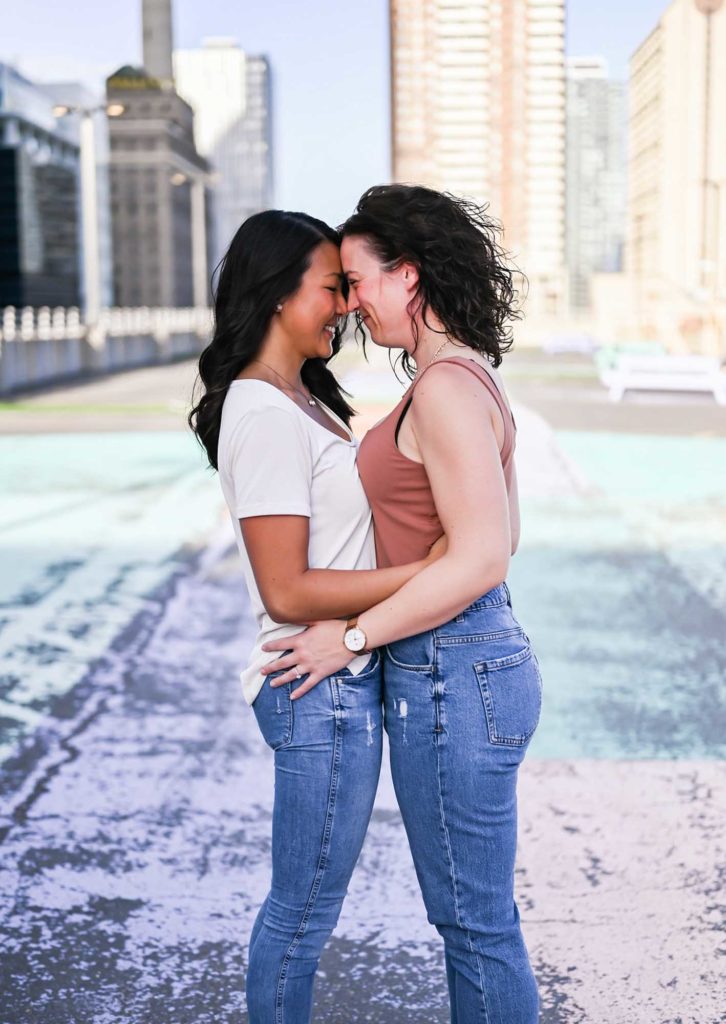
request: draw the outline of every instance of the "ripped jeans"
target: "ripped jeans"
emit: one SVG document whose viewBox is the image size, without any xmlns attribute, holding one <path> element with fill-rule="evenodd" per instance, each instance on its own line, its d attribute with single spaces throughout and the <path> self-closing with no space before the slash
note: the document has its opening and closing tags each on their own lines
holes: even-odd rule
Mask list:
<svg viewBox="0 0 726 1024">
<path fill-rule="evenodd" d="M 518 767 L 540 718 L 541 676 L 529 640 L 513 614 L 507 585 L 502 583 L 467 608 L 463 613 L 441 627 L 388 645 L 384 657 L 385 727 L 390 741 L 392 776 L 428 917 L 443 938 L 452 1024 L 537 1024 L 538 992 L 521 931 L 513 890 L 517 826 L 516 784 Z"/>
<path fill-rule="evenodd" d="M 352 872 L 360 853 L 373 806 L 380 770 L 382 742 L 382 679 L 380 654 L 374 651 L 368 665 L 355 677 L 346 669 L 320 682 L 301 698 L 291 702 L 290 693 L 306 679 L 274 689 L 266 681 L 252 706 L 264 739 L 275 752 L 275 790 L 272 826 L 272 886 L 256 918 L 250 941 L 246 993 L 250 1024 L 308 1024 L 311 1018 L 314 979 L 322 949 L 336 925 Z"/>
</svg>

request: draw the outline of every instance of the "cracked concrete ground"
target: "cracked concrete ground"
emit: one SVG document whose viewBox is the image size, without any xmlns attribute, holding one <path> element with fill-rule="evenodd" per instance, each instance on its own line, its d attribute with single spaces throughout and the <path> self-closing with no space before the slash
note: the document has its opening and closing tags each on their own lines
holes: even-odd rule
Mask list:
<svg viewBox="0 0 726 1024">
<path fill-rule="evenodd" d="M 5 499 L 0 504 L 5 572 L 0 580 L 0 638 L 3 750 L 0 832 L 0 911 L 2 915 L 2 1024 L 231 1024 L 245 1021 L 244 982 L 247 936 L 269 881 L 271 757 L 239 692 L 237 673 L 251 639 L 252 622 L 217 488 L 180 432 L 44 435 L 0 438 Z M 538 651 L 545 681 L 544 714 L 520 776 L 520 823 L 517 892 L 525 935 L 541 989 L 543 1024 L 713 1024 L 725 1020 L 719 937 L 723 928 L 725 586 L 724 439 L 684 430 L 671 436 L 551 428 L 532 405 L 518 406 L 525 540 L 509 576 L 516 609 Z M 321 962 L 314 1019 L 330 1024 L 443 1024 L 448 1018 L 440 942 L 426 920 L 388 774 L 384 770 L 371 826 L 339 924 Z M 688 408 L 673 406 L 669 423 Z"/>
</svg>

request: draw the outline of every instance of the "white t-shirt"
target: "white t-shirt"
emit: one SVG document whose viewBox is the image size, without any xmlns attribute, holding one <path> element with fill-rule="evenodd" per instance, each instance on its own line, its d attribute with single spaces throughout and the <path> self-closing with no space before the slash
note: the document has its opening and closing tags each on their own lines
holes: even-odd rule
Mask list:
<svg viewBox="0 0 726 1024">
<path fill-rule="evenodd" d="M 289 514 L 310 517 L 308 560 L 310 568 L 351 570 L 372 569 L 376 566 L 371 512 L 356 469 L 357 442 L 341 419 L 319 401 L 325 412 L 345 429 L 351 440 L 343 440 L 308 416 L 289 397 L 268 382 L 249 379 L 232 381 L 223 405 L 218 450 L 218 467 L 221 486 L 231 517 L 253 611 L 257 619 L 258 633 L 247 668 L 240 673 L 245 700 L 251 705 L 265 680 L 259 668 L 280 655 L 259 649 L 265 641 L 302 632 L 304 626 L 274 622 L 264 608 L 244 544 L 239 519 L 252 516 Z M 347 666 L 355 674 L 363 670 L 371 655 L 356 655 Z"/>
</svg>

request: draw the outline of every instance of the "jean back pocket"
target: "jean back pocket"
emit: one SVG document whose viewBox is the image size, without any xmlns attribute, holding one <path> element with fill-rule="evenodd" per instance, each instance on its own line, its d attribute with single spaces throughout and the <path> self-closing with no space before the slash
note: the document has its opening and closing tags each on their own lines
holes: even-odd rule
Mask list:
<svg viewBox="0 0 726 1024">
<path fill-rule="evenodd" d="M 508 656 L 476 663 L 474 667 L 483 700 L 490 742 L 497 745 L 522 746 L 529 741 L 540 719 L 542 695 L 542 683 L 537 660 L 531 648 L 528 644 L 524 649 Z"/>
</svg>

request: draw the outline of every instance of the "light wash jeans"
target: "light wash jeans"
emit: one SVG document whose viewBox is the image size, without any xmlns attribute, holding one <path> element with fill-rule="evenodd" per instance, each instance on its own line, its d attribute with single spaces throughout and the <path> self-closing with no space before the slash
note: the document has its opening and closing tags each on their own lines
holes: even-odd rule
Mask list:
<svg viewBox="0 0 726 1024">
<path fill-rule="evenodd" d="M 540 716 L 542 679 L 529 640 L 514 616 L 506 584 L 500 584 L 444 626 L 388 645 L 384 655 L 385 726 L 389 737 L 393 779 L 429 921 L 436 927 L 444 942 L 452 1024 L 535 1024 L 538 1018 L 538 992 L 521 931 L 513 890 L 517 820 L 516 789 L 517 772 Z"/>
<path fill-rule="evenodd" d="M 311 1018 L 314 979 L 322 949 L 336 925 L 355 863 L 359 856 L 371 814 L 380 771 L 382 740 L 382 678 L 380 654 L 374 651 L 368 665 L 355 677 L 346 669 L 324 680 L 295 702 L 289 694 L 306 679 L 274 689 L 266 682 L 252 705 L 264 739 L 275 752 L 275 790 L 272 829 L 272 884 L 254 925 L 250 941 L 246 992 L 250 1024 L 308 1024 Z"/>
</svg>

